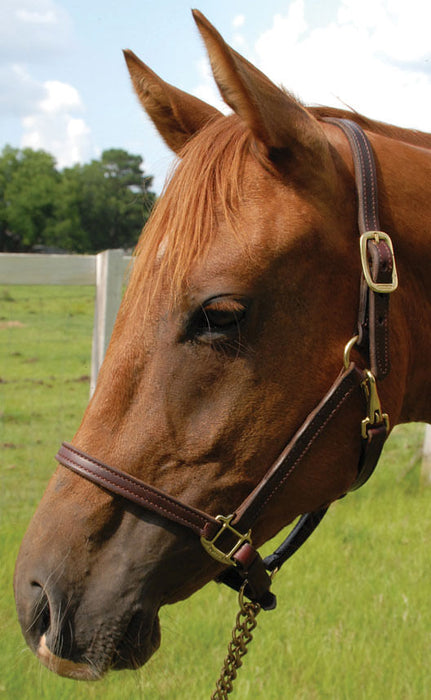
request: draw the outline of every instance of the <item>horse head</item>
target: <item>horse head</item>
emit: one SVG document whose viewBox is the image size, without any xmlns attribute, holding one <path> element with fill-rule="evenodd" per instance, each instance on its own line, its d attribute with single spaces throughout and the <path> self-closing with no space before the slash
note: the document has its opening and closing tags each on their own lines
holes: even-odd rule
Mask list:
<svg viewBox="0 0 431 700">
<path fill-rule="evenodd" d="M 95 390 L 72 446 L 210 515 L 233 513 L 261 479 L 340 372 L 344 348 L 356 325 L 361 267 L 356 240 L 356 203 L 352 157 L 346 137 L 333 124 L 325 123 L 228 46 L 200 12 L 193 13 L 205 43 L 218 89 L 233 112 L 228 116 L 161 80 L 129 50 L 125 55 L 136 94 L 164 140 L 178 156 L 178 163 L 139 241 L 133 270 Z M 218 575 L 223 566 L 208 555 L 190 529 L 141 508 L 59 465 L 26 533 L 16 566 L 15 585 L 18 614 L 27 642 L 45 665 L 72 678 L 97 679 L 109 669 L 143 665 L 160 644 L 158 609 L 190 595 Z M 359 394 L 329 424 L 268 507 L 263 507 L 253 527 L 253 541 L 258 547 L 298 516 L 332 502 L 347 491 L 355 479 L 361 445 L 359 427 L 364 408 Z M 386 407 L 396 421 L 402 408 L 398 390 L 408 369 L 399 333 L 397 379 L 383 390 Z"/>
</svg>

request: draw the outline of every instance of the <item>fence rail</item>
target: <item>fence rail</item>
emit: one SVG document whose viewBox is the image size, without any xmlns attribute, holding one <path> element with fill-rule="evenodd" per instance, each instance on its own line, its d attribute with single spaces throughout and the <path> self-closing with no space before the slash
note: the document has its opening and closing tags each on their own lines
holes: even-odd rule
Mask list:
<svg viewBox="0 0 431 700">
<path fill-rule="evenodd" d="M 431 487 L 431 425 L 426 425 L 425 436 L 422 452 L 422 457 L 421 478 L 423 485 Z"/>
<path fill-rule="evenodd" d="M 14 285 L 96 285 L 96 294 L 93 333 L 90 394 L 94 391 L 98 373 L 106 351 L 122 296 L 122 288 L 132 261 L 131 256 L 125 256 L 122 250 L 108 250 L 96 255 L 17 254 L 0 253 L 0 284 Z M 422 468 L 422 482 L 431 486 L 431 425 L 427 425 L 423 447 Z"/>
<path fill-rule="evenodd" d="M 123 250 L 108 250 L 96 255 L 76 255 L 0 253 L 0 284 L 13 285 L 96 285 L 96 290 L 92 348 L 91 376 L 90 393 L 94 391 L 98 373 L 106 351 L 122 296 L 122 290 L 132 258 L 123 254 Z"/>
</svg>

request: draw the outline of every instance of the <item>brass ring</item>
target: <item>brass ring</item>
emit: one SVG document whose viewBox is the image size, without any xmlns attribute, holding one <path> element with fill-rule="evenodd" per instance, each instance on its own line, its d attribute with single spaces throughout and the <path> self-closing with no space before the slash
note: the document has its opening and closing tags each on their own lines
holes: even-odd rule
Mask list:
<svg viewBox="0 0 431 700">
<path fill-rule="evenodd" d="M 349 340 L 344 349 L 343 359 L 344 363 L 344 367 L 346 370 L 349 368 L 350 360 L 350 353 L 352 349 L 359 339 L 359 335 L 355 335 Z"/>
</svg>

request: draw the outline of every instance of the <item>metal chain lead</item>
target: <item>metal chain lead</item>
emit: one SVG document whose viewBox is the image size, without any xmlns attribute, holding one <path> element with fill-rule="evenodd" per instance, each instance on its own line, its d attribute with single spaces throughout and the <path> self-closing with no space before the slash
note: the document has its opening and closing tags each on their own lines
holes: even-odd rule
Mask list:
<svg viewBox="0 0 431 700">
<path fill-rule="evenodd" d="M 261 609 L 259 604 L 247 601 L 244 601 L 244 585 L 239 592 L 239 603 L 240 609 L 237 614 L 231 640 L 228 646 L 228 652 L 226 657 L 218 680 L 216 684 L 216 689 L 212 695 L 210 700 L 226 700 L 227 696 L 233 691 L 233 682 L 236 678 L 238 669 L 242 666 L 242 658 L 248 651 L 247 646 L 253 639 L 252 631 L 256 628 L 257 623 L 256 618 Z"/>
</svg>

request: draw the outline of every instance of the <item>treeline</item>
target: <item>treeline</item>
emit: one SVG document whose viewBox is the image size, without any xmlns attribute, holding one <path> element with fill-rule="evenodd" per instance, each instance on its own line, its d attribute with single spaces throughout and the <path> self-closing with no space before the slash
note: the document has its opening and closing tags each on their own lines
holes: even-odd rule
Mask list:
<svg viewBox="0 0 431 700">
<path fill-rule="evenodd" d="M 145 174 L 142 168 L 143 158 L 120 149 L 104 150 L 100 159 L 58 171 L 54 158 L 46 152 L 29 149 L 16 149 L 6 146 L 0 154 L 0 252 L 22 252 L 51 248 L 77 252 L 95 252 L 110 248 L 129 248 L 134 246 L 157 196 L 150 190 L 153 178 Z"/>
</svg>

